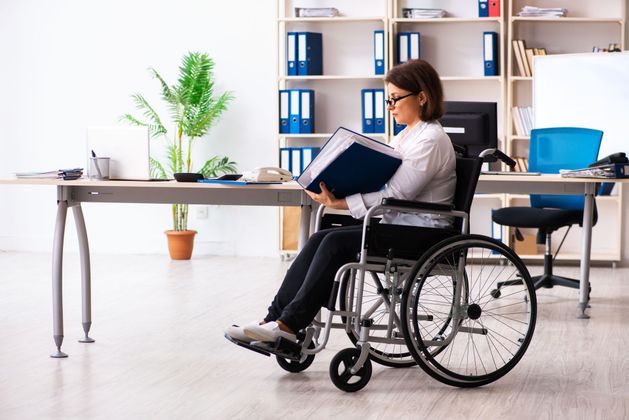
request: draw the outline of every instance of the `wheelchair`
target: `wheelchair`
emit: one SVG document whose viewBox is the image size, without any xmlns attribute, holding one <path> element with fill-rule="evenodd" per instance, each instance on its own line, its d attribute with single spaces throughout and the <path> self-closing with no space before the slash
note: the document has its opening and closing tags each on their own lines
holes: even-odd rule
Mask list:
<svg viewBox="0 0 629 420">
<path fill-rule="evenodd" d="M 357 261 L 343 265 L 337 272 L 327 308 L 327 318 L 321 310 L 310 326 L 297 334 L 297 344 L 281 338 L 274 343 L 253 342 L 245 343 L 226 337 L 237 344 L 268 356 L 275 353 L 278 364 L 288 372 L 301 372 L 311 365 L 317 353 L 325 348 L 332 329 L 343 329 L 353 345 L 337 353 L 330 362 L 329 374 L 334 385 L 343 391 L 354 392 L 365 387 L 372 376 L 372 362 L 395 368 L 418 366 L 436 380 L 455 387 L 477 387 L 496 381 L 512 369 L 524 355 L 534 333 L 537 309 L 535 289 L 526 266 L 510 248 L 493 238 L 468 233 L 469 213 L 482 162 L 479 158 L 456 158 L 457 183 L 454 202 L 451 206 L 385 198 L 381 205 L 372 207 L 364 218 L 361 251 Z M 387 211 L 444 215 L 456 220 L 452 229 L 414 227 L 374 223 L 374 217 Z M 325 206 L 318 209 L 315 231 L 343 217 L 325 213 Z M 498 296 L 491 295 L 497 284 L 506 282 L 513 285 L 508 292 Z"/>
</svg>

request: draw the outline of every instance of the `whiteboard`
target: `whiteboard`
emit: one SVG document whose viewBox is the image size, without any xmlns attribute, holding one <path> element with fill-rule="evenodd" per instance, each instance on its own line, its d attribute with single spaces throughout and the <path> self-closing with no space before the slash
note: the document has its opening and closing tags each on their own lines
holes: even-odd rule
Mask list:
<svg viewBox="0 0 629 420">
<path fill-rule="evenodd" d="M 536 56 L 534 62 L 533 94 L 534 128 L 569 126 L 598 129 L 604 131 L 599 157 L 603 157 L 615 152 L 626 152 L 629 156 L 629 52 L 621 53 L 597 53 Z"/>
</svg>

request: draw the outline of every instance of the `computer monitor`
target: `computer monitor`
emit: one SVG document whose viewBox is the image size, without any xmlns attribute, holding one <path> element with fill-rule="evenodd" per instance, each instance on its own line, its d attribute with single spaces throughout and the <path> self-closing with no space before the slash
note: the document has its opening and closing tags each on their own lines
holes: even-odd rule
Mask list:
<svg viewBox="0 0 629 420">
<path fill-rule="evenodd" d="M 444 129 L 449 136 L 453 144 L 460 146 L 465 150 L 464 156 L 478 156 L 480 152 L 488 148 L 498 148 L 497 127 L 497 104 L 494 102 L 473 102 L 445 101 L 445 112 L 440 121 Z"/>
</svg>

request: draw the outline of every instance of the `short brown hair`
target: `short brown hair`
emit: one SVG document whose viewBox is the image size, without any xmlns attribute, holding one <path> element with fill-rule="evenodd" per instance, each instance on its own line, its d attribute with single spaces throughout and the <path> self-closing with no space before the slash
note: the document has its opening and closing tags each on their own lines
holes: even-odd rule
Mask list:
<svg viewBox="0 0 629 420">
<path fill-rule="evenodd" d="M 423 121 L 431 121 L 439 119 L 444 114 L 443 95 L 443 90 L 440 78 L 437 72 L 427 61 L 419 59 L 414 59 L 398 65 L 389 70 L 385 78 L 385 82 L 390 83 L 400 88 L 416 94 L 423 91 L 427 98 L 426 103 L 420 109 L 420 119 Z"/>
</svg>

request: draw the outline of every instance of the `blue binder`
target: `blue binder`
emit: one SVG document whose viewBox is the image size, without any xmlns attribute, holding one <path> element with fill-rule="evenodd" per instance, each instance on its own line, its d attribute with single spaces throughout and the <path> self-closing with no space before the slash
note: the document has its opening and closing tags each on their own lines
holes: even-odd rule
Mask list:
<svg viewBox="0 0 629 420">
<path fill-rule="evenodd" d="M 297 32 L 297 50 L 298 64 L 297 75 L 323 75 L 322 43 L 322 33 L 306 32 Z"/>
<path fill-rule="evenodd" d="M 478 16 L 481 17 L 488 17 L 489 15 L 489 11 L 488 0 L 478 0 Z"/>
<path fill-rule="evenodd" d="M 484 76 L 495 76 L 499 74 L 498 63 L 499 63 L 497 53 L 498 55 L 498 37 L 496 32 L 483 32 L 483 39 L 484 61 Z"/>
<path fill-rule="evenodd" d="M 291 159 L 290 172 L 296 177 L 301 175 L 303 168 L 302 161 L 301 148 L 290 148 L 291 155 Z"/>
<path fill-rule="evenodd" d="M 418 32 L 410 32 L 409 35 L 409 45 L 408 49 L 409 53 L 409 59 L 419 59 L 420 57 L 420 33 Z"/>
<path fill-rule="evenodd" d="M 373 89 L 361 89 L 362 101 L 361 100 L 362 107 L 362 133 L 374 133 L 374 118 L 373 114 L 374 110 L 374 94 Z"/>
<path fill-rule="evenodd" d="M 374 54 L 375 74 L 380 75 L 384 74 L 385 65 L 384 64 L 384 30 L 375 30 L 374 33 Z"/>
<path fill-rule="evenodd" d="M 397 44 L 398 60 L 398 64 L 404 63 L 404 62 L 408 61 L 409 57 L 409 44 L 410 32 L 399 32 L 397 35 Z"/>
<path fill-rule="evenodd" d="M 290 94 L 290 90 L 279 90 L 279 131 L 281 134 L 290 133 L 289 122 L 289 112 Z"/>
<path fill-rule="evenodd" d="M 314 131 L 314 90 L 304 89 L 300 89 L 301 112 L 300 115 L 300 133 L 305 133 L 312 134 Z"/>
<path fill-rule="evenodd" d="M 290 148 L 280 148 L 279 151 L 279 167 L 288 171 L 292 170 L 291 169 L 291 155 Z"/>
<path fill-rule="evenodd" d="M 316 147 L 304 147 L 302 148 L 301 149 L 301 155 L 302 173 L 306 169 L 318 154 L 320 150 L 320 148 Z"/>
<path fill-rule="evenodd" d="M 319 183 L 323 181 L 338 199 L 357 193 L 367 193 L 380 190 L 393 175 L 402 162 L 401 158 L 384 153 L 370 146 L 371 142 L 380 147 L 387 146 L 367 137 L 354 133 L 357 136 L 362 138 L 364 144 L 354 141 L 345 149 L 338 154 L 330 155 L 325 153 L 325 147 L 329 144 L 333 144 L 337 133 L 341 130 L 348 132 L 352 132 L 342 127 L 338 130 L 323 147 L 316 159 L 324 158 L 329 160 L 323 163 L 325 167 L 318 175 L 312 177 L 313 173 L 306 172 L 296 180 L 304 188 L 315 193 L 321 193 Z"/>
<path fill-rule="evenodd" d="M 385 116 L 384 89 L 374 89 L 373 92 L 374 119 L 373 130 L 374 133 L 385 133 Z"/>
<path fill-rule="evenodd" d="M 287 63 L 287 76 L 294 76 L 298 74 L 297 69 L 297 32 L 288 32 L 287 35 L 286 51 Z"/>
<path fill-rule="evenodd" d="M 396 135 L 400 133 L 405 127 L 406 129 L 406 125 L 402 124 L 398 124 L 394 119 L 394 135 Z"/>
<path fill-rule="evenodd" d="M 300 127 L 301 123 L 300 118 L 300 109 L 301 111 L 300 96 L 301 96 L 299 90 L 295 89 L 289 90 L 290 94 L 289 105 L 289 133 L 294 134 L 300 133 Z"/>
</svg>

